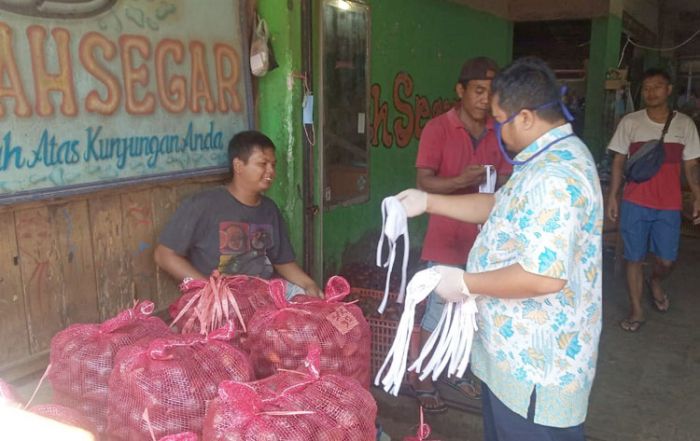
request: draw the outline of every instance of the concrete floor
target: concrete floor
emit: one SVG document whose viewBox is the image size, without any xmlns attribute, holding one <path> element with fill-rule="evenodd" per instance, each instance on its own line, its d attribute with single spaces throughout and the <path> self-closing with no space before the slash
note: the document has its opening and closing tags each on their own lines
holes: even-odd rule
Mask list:
<svg viewBox="0 0 700 441">
<path fill-rule="evenodd" d="M 671 309 L 667 314 L 660 314 L 647 307 L 647 322 L 637 334 L 631 334 L 619 329 L 618 322 L 628 313 L 624 272 L 614 275 L 612 256 L 607 256 L 604 277 L 604 321 L 597 375 L 592 392 L 586 428 L 589 441 L 681 441 L 700 440 L 700 393 L 700 273 L 700 238 L 683 237 L 678 265 L 665 285 L 671 297 Z M 462 399 L 449 388 L 440 387 L 443 397 L 453 405 L 445 414 L 425 417 L 433 430 L 430 440 L 451 441 L 474 441 L 483 439 L 479 402 Z M 418 418 L 418 411 L 415 400 L 408 396 L 391 397 L 376 387 L 373 391 L 379 407 L 379 420 L 391 439 L 401 441 L 404 436 L 415 435 Z M 20 394 L 26 397 L 30 397 L 38 378 L 28 378 L 18 385 Z M 50 402 L 50 386 L 44 385 L 34 403 Z"/>
<path fill-rule="evenodd" d="M 700 305 L 700 238 L 683 236 L 677 267 L 664 284 L 671 298 L 671 309 L 664 315 L 647 306 L 647 322 L 637 334 L 626 333 L 617 324 L 626 316 L 628 309 L 624 268 L 617 276 L 613 270 L 613 255 L 606 256 L 604 279 L 604 322 L 599 355 L 597 376 L 593 387 L 586 424 L 586 432 L 590 441 L 700 441 Z M 458 400 L 446 414 L 425 417 L 433 430 L 431 439 L 443 441 L 466 441 L 481 440 L 483 436 L 479 403 L 467 400 L 460 400 L 443 387 L 441 391 L 446 398 Z M 415 434 L 415 427 L 418 423 L 418 411 L 414 399 L 407 396 L 391 397 L 376 388 L 374 393 L 379 405 L 381 423 L 393 440 L 402 440 L 404 436 Z"/>
</svg>

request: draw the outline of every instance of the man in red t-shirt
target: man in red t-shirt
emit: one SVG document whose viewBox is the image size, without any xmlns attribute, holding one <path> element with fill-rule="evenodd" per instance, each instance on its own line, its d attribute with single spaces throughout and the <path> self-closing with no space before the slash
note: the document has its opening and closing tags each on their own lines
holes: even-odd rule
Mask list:
<svg viewBox="0 0 700 441">
<path fill-rule="evenodd" d="M 422 131 L 416 160 L 417 176 L 417 187 L 430 193 L 445 194 L 462 194 L 479 192 L 479 186 L 486 181 L 487 166 L 492 166 L 497 173 L 497 185 L 505 182 L 513 169 L 503 157 L 499 149 L 490 112 L 490 92 L 491 80 L 499 69 L 494 61 L 485 57 L 478 57 L 466 61 L 462 66 L 455 88 L 459 101 L 451 110 L 430 120 Z M 457 221 L 439 215 L 431 215 L 424 241 L 421 258 L 431 265 L 438 264 L 455 266 L 464 269 L 468 254 L 478 233 L 478 226 Z M 420 382 L 414 378 L 414 392 L 426 412 L 440 412 L 446 409 L 430 379 Z M 438 296 L 431 292 L 421 324 L 421 346 L 435 329 L 445 302 Z M 453 378 L 447 380 L 448 385 L 475 399 L 479 396 L 478 385 L 469 379 Z"/>
<path fill-rule="evenodd" d="M 660 282 L 668 275 L 677 256 L 680 232 L 682 200 L 680 183 L 681 163 L 685 171 L 687 180 L 693 194 L 693 215 L 695 223 L 700 223 L 700 169 L 697 162 L 700 157 L 700 142 L 697 129 L 691 118 L 679 112 L 673 112 L 667 103 L 673 89 L 668 75 L 664 70 L 650 69 L 643 74 L 642 95 L 646 105 L 645 109 L 626 115 L 620 122 L 608 147 L 614 154 L 610 191 L 608 198 L 608 217 L 615 222 L 620 212 L 620 232 L 624 245 L 624 256 L 627 261 L 627 280 L 630 305 L 630 314 L 619 324 L 625 331 L 636 332 L 645 323 L 644 311 L 641 304 L 644 290 L 643 264 L 649 251 L 655 255 L 654 266 L 647 283 L 650 290 L 651 304 L 658 312 L 666 312 L 671 304 Z M 672 117 L 664 138 L 664 161 L 659 170 L 651 179 L 640 183 L 628 182 L 624 185 L 622 204 L 618 207 L 618 195 L 623 183 L 623 172 L 628 155 L 633 154 L 646 143 L 660 138 L 668 117 Z"/>
</svg>

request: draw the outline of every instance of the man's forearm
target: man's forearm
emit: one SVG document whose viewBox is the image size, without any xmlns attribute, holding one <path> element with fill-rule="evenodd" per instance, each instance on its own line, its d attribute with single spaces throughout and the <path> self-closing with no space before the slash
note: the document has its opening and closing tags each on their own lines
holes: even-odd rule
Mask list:
<svg viewBox="0 0 700 441">
<path fill-rule="evenodd" d="M 435 214 L 447 217 L 464 222 L 479 224 L 486 222 L 495 203 L 495 198 L 493 194 L 483 194 L 475 193 L 464 195 L 443 195 L 429 194 L 427 202 L 427 212 L 431 214 Z"/>
<path fill-rule="evenodd" d="M 464 278 L 465 283 L 471 293 L 500 298 L 525 298 L 541 296 L 561 291 L 566 284 L 565 280 L 553 278 L 532 273 L 525 271 L 520 264 L 514 264 L 501 269 L 479 273 L 465 273 Z"/>
<path fill-rule="evenodd" d="M 622 186 L 623 182 L 623 173 L 626 160 L 626 156 L 618 153 L 614 154 L 613 162 L 611 168 L 611 177 L 609 193 L 609 197 L 613 197 L 617 198 Z"/>
<path fill-rule="evenodd" d="M 172 250 L 162 245 L 158 245 L 154 253 L 154 259 L 157 265 L 179 282 L 186 278 L 201 279 L 205 279 L 208 277 L 201 273 L 185 258 L 177 254 Z"/>
<path fill-rule="evenodd" d="M 317 284 L 301 269 L 295 261 L 283 264 L 275 264 L 274 267 L 277 273 L 288 281 L 298 286 L 314 295 L 318 295 L 319 288 Z"/>
<path fill-rule="evenodd" d="M 417 187 L 421 190 L 435 194 L 450 194 L 462 188 L 463 188 L 458 181 L 457 177 L 422 176 L 417 179 Z"/>
</svg>

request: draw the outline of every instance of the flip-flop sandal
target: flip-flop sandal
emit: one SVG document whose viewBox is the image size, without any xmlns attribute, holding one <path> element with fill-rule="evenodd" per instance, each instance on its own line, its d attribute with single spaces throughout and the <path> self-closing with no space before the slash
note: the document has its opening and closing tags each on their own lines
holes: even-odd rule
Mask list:
<svg viewBox="0 0 700 441">
<path fill-rule="evenodd" d="M 669 296 L 665 293 L 662 299 L 658 299 L 654 294 L 653 290 L 651 287 L 651 282 L 648 278 L 645 282 L 649 289 L 650 295 L 651 305 L 657 312 L 662 313 L 666 313 L 670 308 L 670 300 Z"/>
<path fill-rule="evenodd" d="M 414 386 L 410 385 L 410 389 L 419 404 L 425 413 L 438 414 L 447 411 L 447 406 L 440 397 L 437 389 L 435 387 L 431 390 L 417 390 Z M 433 406 L 428 406 L 427 401 L 433 403 Z"/>
<path fill-rule="evenodd" d="M 623 319 L 619 324 L 621 329 L 627 332 L 634 333 L 638 332 L 641 328 L 646 322 L 645 320 L 637 320 Z"/>
<path fill-rule="evenodd" d="M 450 378 L 446 379 L 442 379 L 441 381 L 448 386 L 457 391 L 469 399 L 478 400 L 481 398 L 481 393 L 479 388 L 475 381 L 470 378 Z M 467 388 L 473 392 L 469 392 L 465 389 Z"/>
<path fill-rule="evenodd" d="M 651 297 L 651 302 L 653 307 L 657 312 L 662 313 L 666 313 L 670 307 L 670 303 L 668 295 L 664 294 L 663 300 L 657 299 L 652 292 Z"/>
</svg>

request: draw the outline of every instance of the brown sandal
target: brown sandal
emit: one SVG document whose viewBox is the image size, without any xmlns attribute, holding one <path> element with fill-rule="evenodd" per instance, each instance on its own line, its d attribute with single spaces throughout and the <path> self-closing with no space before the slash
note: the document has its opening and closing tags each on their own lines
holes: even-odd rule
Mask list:
<svg viewBox="0 0 700 441">
<path fill-rule="evenodd" d="M 447 406 L 440 396 L 436 387 L 431 390 L 418 390 L 413 386 L 411 384 L 410 388 L 418 403 L 422 407 L 424 412 L 427 413 L 437 414 L 447 411 Z"/>
<path fill-rule="evenodd" d="M 470 399 L 477 400 L 481 398 L 481 390 L 480 383 L 477 379 L 476 381 L 469 377 L 465 378 L 458 378 L 451 377 L 442 380 L 444 384 L 448 385 L 448 386 Z"/>
</svg>

